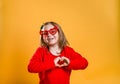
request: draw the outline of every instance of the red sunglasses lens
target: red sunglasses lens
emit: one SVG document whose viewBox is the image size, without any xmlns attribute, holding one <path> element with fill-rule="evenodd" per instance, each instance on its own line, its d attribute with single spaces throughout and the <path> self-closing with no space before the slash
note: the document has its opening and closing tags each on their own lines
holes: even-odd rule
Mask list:
<svg viewBox="0 0 120 84">
<path fill-rule="evenodd" d="M 50 30 L 49 29 L 49 33 L 53 35 L 55 35 L 57 33 L 57 29 L 55 28 Z"/>
<path fill-rule="evenodd" d="M 43 35 L 48 35 L 48 31 L 40 31 L 40 34 Z"/>
</svg>

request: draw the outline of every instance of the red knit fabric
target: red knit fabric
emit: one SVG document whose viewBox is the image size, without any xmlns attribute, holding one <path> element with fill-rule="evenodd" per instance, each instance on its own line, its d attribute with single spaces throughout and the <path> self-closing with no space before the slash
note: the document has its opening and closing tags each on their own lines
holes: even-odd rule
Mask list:
<svg viewBox="0 0 120 84">
<path fill-rule="evenodd" d="M 61 68 L 55 67 L 54 62 L 54 60 L 57 56 L 52 55 L 48 50 L 47 48 L 43 47 L 39 47 L 34 54 L 30 61 L 28 65 L 28 71 L 34 73 L 39 73 L 40 83 L 41 84 L 70 84 L 70 78 L 71 70 L 76 70 L 85 69 L 87 67 L 88 63 L 88 61 L 86 59 L 76 52 L 71 48 L 67 46 L 66 46 L 61 53 L 60 57 L 64 56 L 70 59 L 70 63 L 68 67 L 65 67 Z"/>
</svg>

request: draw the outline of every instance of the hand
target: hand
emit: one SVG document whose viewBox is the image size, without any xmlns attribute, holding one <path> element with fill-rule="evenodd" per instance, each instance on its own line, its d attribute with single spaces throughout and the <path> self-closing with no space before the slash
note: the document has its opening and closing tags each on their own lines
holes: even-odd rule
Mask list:
<svg viewBox="0 0 120 84">
<path fill-rule="evenodd" d="M 61 59 L 64 63 L 63 62 L 62 66 L 68 66 L 70 64 L 70 60 L 66 57 L 64 55 Z"/>
<path fill-rule="evenodd" d="M 66 57 L 62 56 L 64 57 L 58 57 L 54 59 L 55 66 L 58 67 L 64 67 L 69 65 L 70 64 L 70 60 Z"/>
<path fill-rule="evenodd" d="M 61 59 L 62 58 L 58 57 L 54 59 L 54 63 L 56 67 L 60 67 L 60 64 L 58 63 Z"/>
</svg>

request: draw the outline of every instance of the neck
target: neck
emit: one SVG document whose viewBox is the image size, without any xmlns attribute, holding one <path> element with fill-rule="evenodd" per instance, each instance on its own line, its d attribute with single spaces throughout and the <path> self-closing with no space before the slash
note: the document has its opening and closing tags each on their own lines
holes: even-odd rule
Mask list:
<svg viewBox="0 0 120 84">
<path fill-rule="evenodd" d="M 61 50 L 58 45 L 53 45 L 55 46 L 49 46 L 49 51 L 54 55 L 59 55 L 61 52 Z"/>
</svg>

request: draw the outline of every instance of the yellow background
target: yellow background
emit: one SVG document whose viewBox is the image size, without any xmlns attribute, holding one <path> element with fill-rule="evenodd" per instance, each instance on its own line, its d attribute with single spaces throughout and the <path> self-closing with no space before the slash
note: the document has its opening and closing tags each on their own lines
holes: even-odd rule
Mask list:
<svg viewBox="0 0 120 84">
<path fill-rule="evenodd" d="M 76 50 L 78 52 L 88 59 L 89 63 L 89 64 L 88 68 L 84 70 L 74 71 L 72 72 L 71 77 L 71 84 L 120 84 L 120 54 L 119 52 L 120 48 L 119 44 L 120 40 L 119 36 L 120 34 L 118 26 L 118 0 L 0 0 L 0 84 L 38 84 L 39 79 L 37 74 L 32 74 L 27 71 L 27 67 L 29 60 L 39 45 L 39 28 L 41 24 L 47 21 L 54 21 L 60 24 L 65 33 L 66 36 L 70 43 L 70 46 Z"/>
</svg>

